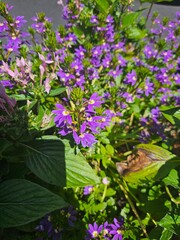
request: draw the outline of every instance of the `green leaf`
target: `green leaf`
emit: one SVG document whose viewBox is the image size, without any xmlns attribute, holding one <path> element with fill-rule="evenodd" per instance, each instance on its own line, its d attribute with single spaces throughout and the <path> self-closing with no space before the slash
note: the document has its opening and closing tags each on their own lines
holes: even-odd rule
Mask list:
<svg viewBox="0 0 180 240">
<path fill-rule="evenodd" d="M 180 225 L 180 212 L 179 210 L 177 214 L 175 214 L 172 212 L 167 213 L 158 223 L 161 227 L 165 228 L 174 233 L 175 233 L 174 226 L 176 226 Z"/>
<path fill-rule="evenodd" d="M 174 113 L 173 116 L 177 118 L 179 121 L 180 119 L 180 109 Z"/>
<path fill-rule="evenodd" d="M 13 98 L 17 101 L 22 101 L 27 100 L 32 98 L 23 94 L 13 94 L 9 96 Z"/>
<path fill-rule="evenodd" d="M 66 88 L 64 87 L 60 87 L 62 88 L 53 89 L 50 91 L 49 96 L 51 97 L 56 96 L 66 91 Z"/>
<path fill-rule="evenodd" d="M 80 187 L 97 184 L 99 182 L 99 178 L 96 175 L 93 170 L 90 166 L 86 161 L 82 155 L 78 154 L 74 154 L 74 149 L 72 149 L 67 141 L 62 141 L 56 137 L 46 136 L 46 138 L 39 140 L 34 141 L 30 146 L 25 145 L 27 153 L 26 158 L 26 163 L 29 168 L 33 173 L 46 182 L 59 186 L 66 187 Z"/>
<path fill-rule="evenodd" d="M 179 190 L 179 179 L 178 172 L 174 169 L 172 169 L 167 177 L 163 179 L 163 181 L 166 185 L 170 185 L 175 188 L 178 188 Z"/>
<path fill-rule="evenodd" d="M 100 182 L 99 178 L 98 178 L 93 170 L 90 166 L 85 160 L 83 156 L 81 154 L 75 155 L 71 153 L 70 153 L 66 155 L 66 173 L 67 177 L 66 182 L 66 187 L 82 187 L 90 185 L 94 185 Z"/>
<path fill-rule="evenodd" d="M 137 12 L 132 12 L 124 14 L 123 13 L 122 20 L 122 27 L 128 27 L 133 24 L 135 24 L 138 18 L 141 14 L 141 11 Z"/>
<path fill-rule="evenodd" d="M 53 210 L 62 208 L 67 205 L 63 199 L 57 195 L 52 193 L 46 189 L 36 184 L 23 179 L 15 179 L 11 180 L 8 180 L 0 184 L 0 228 L 20 226 L 33 221 L 44 216 L 46 214 L 53 211 Z"/>
<path fill-rule="evenodd" d="M 114 150 L 113 146 L 112 146 L 108 144 L 109 145 L 106 145 L 107 154 L 110 155 L 114 155 Z"/>
<path fill-rule="evenodd" d="M 29 145 L 22 144 L 24 145 L 21 146 L 25 147 L 27 153 L 25 159 L 26 164 L 29 169 L 37 176 L 43 180 L 48 183 L 57 185 L 58 186 L 65 186 L 66 184 L 66 180 L 65 159 L 65 147 L 63 143 L 57 139 L 43 139 L 41 140 L 36 140 L 32 143 Z"/>
<path fill-rule="evenodd" d="M 74 26 L 72 27 L 73 31 L 77 37 L 81 39 L 81 38 L 84 34 L 83 30 L 78 26 Z"/>
<path fill-rule="evenodd" d="M 96 0 L 94 1 L 98 4 L 97 5 L 102 12 L 107 13 L 108 12 L 109 4 L 107 0 Z"/>
<path fill-rule="evenodd" d="M 176 125 L 180 125 L 180 108 L 178 107 L 162 107 L 161 110 L 164 117 L 170 122 L 172 123 L 170 124 Z"/>
<path fill-rule="evenodd" d="M 133 28 L 129 28 L 127 31 L 127 36 L 129 39 L 138 40 L 142 39 L 143 38 L 146 36 L 146 30 L 142 30 L 136 27 L 131 27 Z"/>
<path fill-rule="evenodd" d="M 173 234 L 173 232 L 168 230 L 169 229 L 164 229 L 163 233 L 162 231 L 162 235 L 160 239 L 161 240 L 170 240 L 172 238 Z"/>
</svg>

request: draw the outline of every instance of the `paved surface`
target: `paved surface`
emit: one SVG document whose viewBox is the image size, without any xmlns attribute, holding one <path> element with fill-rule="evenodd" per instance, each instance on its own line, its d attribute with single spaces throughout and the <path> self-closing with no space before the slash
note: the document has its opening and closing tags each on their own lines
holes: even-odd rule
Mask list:
<svg viewBox="0 0 180 240">
<path fill-rule="evenodd" d="M 55 28 L 60 24 L 63 24 L 64 22 L 62 18 L 62 7 L 58 5 L 57 4 L 57 0 L 16 0 L 18 1 L 10 0 L 3 0 L 7 3 L 14 6 L 15 7 L 11 10 L 14 16 L 21 15 L 25 16 L 26 20 L 30 21 L 31 17 L 36 15 L 36 13 L 41 12 L 45 12 L 47 17 L 51 17 Z M 160 5 L 154 5 L 152 10 L 155 11 L 159 11 L 161 17 L 166 16 L 170 17 L 172 20 L 174 16 L 176 11 L 180 11 L 180 7 L 176 7 Z M 139 4 L 138 5 L 139 0 L 135 0 L 135 7 L 136 9 Z M 148 4 L 144 4 L 144 6 L 148 6 Z"/>
</svg>

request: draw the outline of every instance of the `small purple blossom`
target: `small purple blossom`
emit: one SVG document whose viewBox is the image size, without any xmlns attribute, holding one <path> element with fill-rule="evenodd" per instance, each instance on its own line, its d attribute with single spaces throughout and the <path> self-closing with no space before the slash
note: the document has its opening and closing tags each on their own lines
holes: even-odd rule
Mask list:
<svg viewBox="0 0 180 240">
<path fill-rule="evenodd" d="M 84 195 L 88 195 L 91 194 L 92 190 L 93 192 L 94 187 L 92 186 L 88 186 L 84 187 L 83 193 Z"/>
<path fill-rule="evenodd" d="M 160 115 L 160 111 L 158 107 L 154 108 L 151 110 L 151 117 L 153 120 L 153 121 L 157 123 L 158 121 L 158 119 Z"/>
<path fill-rule="evenodd" d="M 118 221 L 115 217 L 114 219 L 114 224 L 110 224 L 111 229 L 109 233 L 112 235 L 113 235 L 113 240 L 122 240 L 122 233 L 121 229 L 123 224 L 122 220 L 120 221 Z"/>
<path fill-rule="evenodd" d="M 101 232 L 103 228 L 103 225 L 98 226 L 96 222 L 93 224 L 89 224 L 88 227 L 87 234 L 87 238 L 85 239 L 96 239 Z"/>
<path fill-rule="evenodd" d="M 73 206 L 70 206 L 67 211 L 68 211 L 67 214 L 68 222 L 69 226 L 73 227 L 75 223 L 76 219 L 77 221 L 77 216 L 78 212 L 76 210 Z"/>
<path fill-rule="evenodd" d="M 92 111 L 95 109 L 93 108 L 100 107 L 103 102 L 102 97 L 97 94 L 98 93 L 93 93 L 88 101 L 88 103 L 87 107 L 88 111 Z"/>
<path fill-rule="evenodd" d="M 82 144 L 83 147 L 90 147 L 97 142 L 94 136 L 95 135 L 93 135 L 90 133 L 86 132 L 86 123 L 85 122 L 81 125 L 80 132 L 79 136 L 75 130 L 73 130 L 73 137 L 77 145 L 78 144 Z"/>
<path fill-rule="evenodd" d="M 90 20 L 91 23 L 94 24 L 98 24 L 97 16 L 93 15 L 92 16 Z"/>
<path fill-rule="evenodd" d="M 75 56 L 80 59 L 83 59 L 86 51 L 85 48 L 84 48 L 81 46 L 78 47 L 80 48 L 76 48 L 75 51 Z"/>
<path fill-rule="evenodd" d="M 155 48 L 154 50 L 153 47 L 149 45 L 147 45 L 146 47 L 145 45 L 144 52 L 144 53 L 147 58 L 147 59 L 154 58 L 155 58 L 158 52 Z"/>
<path fill-rule="evenodd" d="M 65 109 L 65 107 L 61 104 L 56 104 L 56 108 L 58 108 L 58 110 L 53 110 L 52 112 L 56 115 L 54 119 L 54 123 L 55 122 L 57 127 L 61 127 L 61 128 L 69 124 L 70 126 L 72 123 L 72 119 L 69 111 Z"/>
<path fill-rule="evenodd" d="M 133 70 L 127 74 L 125 81 L 125 83 L 130 84 L 133 86 L 136 84 L 137 78 L 136 72 Z"/>
<path fill-rule="evenodd" d="M 151 80 L 147 79 L 146 78 L 145 87 L 145 95 L 148 96 L 153 93 L 154 88 L 154 84 L 149 81 Z"/>
<path fill-rule="evenodd" d="M 122 69 L 119 69 L 119 66 L 117 66 L 116 69 L 112 70 L 111 69 L 108 73 L 108 75 L 114 77 L 115 78 L 122 74 Z"/>
</svg>

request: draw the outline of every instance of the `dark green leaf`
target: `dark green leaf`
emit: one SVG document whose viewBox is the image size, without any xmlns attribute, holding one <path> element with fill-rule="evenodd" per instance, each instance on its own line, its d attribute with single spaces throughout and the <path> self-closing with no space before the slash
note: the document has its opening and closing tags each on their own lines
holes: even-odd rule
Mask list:
<svg viewBox="0 0 180 240">
<path fill-rule="evenodd" d="M 15 179 L 11 180 L 8 180 L 0 184 L 0 227 L 4 228 L 9 227 L 19 226 L 33 221 L 56 209 L 62 208 L 67 205 L 61 197 L 52 193 L 46 189 L 36 184 L 23 179 Z"/>
<path fill-rule="evenodd" d="M 165 118 L 174 125 L 180 125 L 180 108 L 178 107 L 163 107 L 165 108 L 161 108 L 162 113 Z"/>
<path fill-rule="evenodd" d="M 51 97 L 56 96 L 64 92 L 65 92 L 66 88 L 64 87 L 60 87 L 62 88 L 53 89 L 50 91 L 49 96 Z"/>
<path fill-rule="evenodd" d="M 57 139 L 43 139 L 41 140 L 36 140 L 32 143 L 29 145 L 23 145 L 23 147 L 25 147 L 27 154 L 25 158 L 25 161 L 29 169 L 37 176 L 46 182 L 57 185 L 58 186 L 65 186 L 66 184 L 66 177 L 65 156 L 65 148 L 64 143 Z"/>
</svg>

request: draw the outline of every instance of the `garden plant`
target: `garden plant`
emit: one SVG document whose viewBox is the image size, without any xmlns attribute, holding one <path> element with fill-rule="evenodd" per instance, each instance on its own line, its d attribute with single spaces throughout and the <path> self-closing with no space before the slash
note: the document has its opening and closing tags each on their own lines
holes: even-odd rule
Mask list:
<svg viewBox="0 0 180 240">
<path fill-rule="evenodd" d="M 63 17 L 66 21 L 65 25 L 54 29 L 51 19 L 40 13 L 32 18 L 33 23 L 28 28 L 24 16 L 11 16 L 11 6 L 0 0 L 0 13 L 1 17 L 0 30 L 1 39 L 0 44 L 0 239 L 5 240 L 79 240 L 88 239 L 137 240 L 144 239 L 159 240 L 179 239 L 180 233 L 180 144 L 179 140 L 180 108 L 180 11 L 175 14 L 174 19 L 160 18 L 157 12 L 144 14 L 143 4 L 139 10 L 133 10 L 133 2 L 126 0 L 70 0 L 65 3 L 59 1 L 63 6 Z"/>
</svg>

